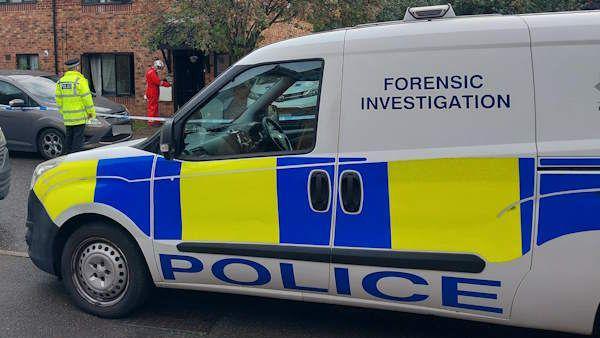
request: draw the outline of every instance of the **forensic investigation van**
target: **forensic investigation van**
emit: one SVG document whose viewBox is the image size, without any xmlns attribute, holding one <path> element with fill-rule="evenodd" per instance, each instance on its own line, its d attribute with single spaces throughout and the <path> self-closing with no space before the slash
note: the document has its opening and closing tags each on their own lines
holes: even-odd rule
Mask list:
<svg viewBox="0 0 600 338">
<path fill-rule="evenodd" d="M 269 45 L 247 55 L 185 105 L 161 130 L 161 136 L 69 155 L 40 164 L 35 170 L 29 202 L 27 241 L 32 261 L 41 269 L 61 277 L 75 302 L 84 310 L 103 317 L 123 317 L 141 304 L 151 286 L 224 292 L 385 309 L 587 334 L 592 333 L 600 301 L 600 11 L 530 15 L 455 17 L 450 6 L 408 9 L 405 21 L 373 24 L 316 34 Z"/>
</svg>

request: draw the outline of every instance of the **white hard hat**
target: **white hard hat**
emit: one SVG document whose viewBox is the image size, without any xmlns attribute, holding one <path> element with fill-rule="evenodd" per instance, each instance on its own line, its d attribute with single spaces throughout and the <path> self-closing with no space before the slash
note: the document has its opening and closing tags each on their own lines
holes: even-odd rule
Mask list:
<svg viewBox="0 0 600 338">
<path fill-rule="evenodd" d="M 164 68 L 164 63 L 160 60 L 156 60 L 154 63 L 154 67 L 158 69 L 160 69 Z"/>
</svg>

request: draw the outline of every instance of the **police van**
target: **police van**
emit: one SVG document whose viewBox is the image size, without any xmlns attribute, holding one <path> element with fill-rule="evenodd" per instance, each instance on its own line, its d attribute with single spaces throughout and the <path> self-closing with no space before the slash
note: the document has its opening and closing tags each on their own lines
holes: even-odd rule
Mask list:
<svg viewBox="0 0 600 338">
<path fill-rule="evenodd" d="M 27 240 L 32 261 L 41 269 L 61 277 L 74 302 L 85 311 L 104 317 L 123 317 L 140 305 L 152 286 L 234 293 L 403 311 L 511 325 L 589 334 L 593 330 L 600 299 L 600 11 L 512 16 L 455 17 L 450 6 L 409 9 L 403 21 L 365 25 L 287 40 L 256 50 L 239 61 L 185 105 L 162 129 L 160 137 L 77 153 L 42 163 L 35 169 L 29 201 Z"/>
</svg>

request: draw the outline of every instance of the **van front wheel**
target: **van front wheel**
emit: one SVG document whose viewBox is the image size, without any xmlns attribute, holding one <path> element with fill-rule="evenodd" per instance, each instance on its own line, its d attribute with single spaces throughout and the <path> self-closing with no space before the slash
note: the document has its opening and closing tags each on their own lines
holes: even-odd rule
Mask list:
<svg viewBox="0 0 600 338">
<path fill-rule="evenodd" d="M 70 236 L 65 245 L 61 259 L 61 271 L 65 287 L 77 306 L 89 313 L 106 318 L 117 318 L 126 316 L 143 303 L 151 287 L 151 283 L 145 261 L 139 251 L 135 242 L 121 229 L 101 223 L 94 223 L 80 227 Z"/>
</svg>

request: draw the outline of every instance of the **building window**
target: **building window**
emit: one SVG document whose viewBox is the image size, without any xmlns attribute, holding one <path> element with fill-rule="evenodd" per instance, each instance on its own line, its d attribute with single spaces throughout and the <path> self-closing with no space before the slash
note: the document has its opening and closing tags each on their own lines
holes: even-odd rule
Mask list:
<svg viewBox="0 0 600 338">
<path fill-rule="evenodd" d="M 38 70 L 39 68 L 39 58 L 38 54 L 17 54 L 17 69 L 24 70 Z"/>
<path fill-rule="evenodd" d="M 0 0 L 0 4 L 13 4 L 30 3 L 34 3 L 37 1 L 35 0 Z"/>
<path fill-rule="evenodd" d="M 99 95 L 114 96 L 133 96 L 135 93 L 135 88 L 133 60 L 133 54 L 129 53 L 118 53 L 116 54 L 102 53 L 100 54 L 84 54 L 82 57 L 82 68 L 84 76 L 89 80 L 91 90 Z"/>
<path fill-rule="evenodd" d="M 83 0 L 83 4 L 129 4 L 133 1 L 131 0 Z"/>
</svg>

